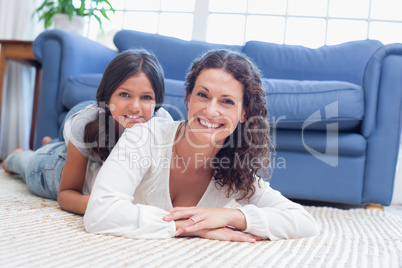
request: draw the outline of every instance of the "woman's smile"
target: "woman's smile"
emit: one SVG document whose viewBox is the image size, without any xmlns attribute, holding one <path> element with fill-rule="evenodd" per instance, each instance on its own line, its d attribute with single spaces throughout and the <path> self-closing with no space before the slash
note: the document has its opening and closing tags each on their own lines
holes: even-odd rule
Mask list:
<svg viewBox="0 0 402 268">
<path fill-rule="evenodd" d="M 203 119 L 199 117 L 196 117 L 196 118 L 200 125 L 206 128 L 212 129 L 216 129 L 220 128 L 225 125 L 223 124 L 215 123 L 208 120 Z"/>
</svg>

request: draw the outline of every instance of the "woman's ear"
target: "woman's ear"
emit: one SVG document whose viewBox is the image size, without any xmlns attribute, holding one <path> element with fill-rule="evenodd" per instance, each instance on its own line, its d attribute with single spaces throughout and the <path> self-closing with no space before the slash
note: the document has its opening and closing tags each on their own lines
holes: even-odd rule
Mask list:
<svg viewBox="0 0 402 268">
<path fill-rule="evenodd" d="M 187 94 L 186 97 L 186 102 L 185 103 L 187 110 L 189 109 L 188 106 L 190 102 L 190 95 L 192 94 Z"/>
<path fill-rule="evenodd" d="M 245 109 L 243 107 L 243 109 L 240 120 L 241 123 L 245 123 L 246 119 L 245 113 L 246 113 Z"/>
</svg>

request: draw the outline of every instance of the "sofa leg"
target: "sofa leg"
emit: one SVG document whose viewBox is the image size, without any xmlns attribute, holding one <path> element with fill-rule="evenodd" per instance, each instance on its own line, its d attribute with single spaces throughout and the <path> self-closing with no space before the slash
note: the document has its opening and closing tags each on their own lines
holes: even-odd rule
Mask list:
<svg viewBox="0 0 402 268">
<path fill-rule="evenodd" d="M 365 209 L 378 209 L 383 211 L 384 209 L 384 207 L 382 205 L 374 203 L 369 203 L 365 205 Z"/>
</svg>

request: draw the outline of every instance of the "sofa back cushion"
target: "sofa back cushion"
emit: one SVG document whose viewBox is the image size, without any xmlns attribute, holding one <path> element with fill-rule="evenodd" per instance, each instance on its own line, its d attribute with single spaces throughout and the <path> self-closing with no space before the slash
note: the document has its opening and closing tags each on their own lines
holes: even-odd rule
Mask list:
<svg viewBox="0 0 402 268">
<path fill-rule="evenodd" d="M 141 48 L 150 51 L 156 55 L 164 70 L 166 78 L 180 80 L 184 80 L 190 66 L 194 59 L 200 56 L 205 52 L 212 49 L 225 48 L 238 51 L 242 51 L 242 46 L 234 45 L 225 45 L 202 42 L 181 40 L 181 39 L 154 34 L 139 32 L 131 30 L 122 30 L 115 35 L 114 42 L 119 51 L 122 51 L 130 49 Z"/>
<path fill-rule="evenodd" d="M 184 103 L 186 92 L 184 86 L 184 81 L 170 79 L 166 78 L 165 81 L 165 97 L 163 106 L 170 114 L 174 120 L 187 120 L 187 108 Z"/>
<path fill-rule="evenodd" d="M 301 46 L 277 44 L 255 41 L 250 41 L 245 44 L 244 51 L 257 65 L 261 70 L 265 78 L 301 80 L 332 80 L 345 81 L 362 86 L 364 72 L 367 64 L 374 51 L 381 47 L 382 43 L 376 40 L 365 40 L 363 41 L 354 41 L 332 46 L 324 46 L 319 48 L 313 49 Z"/>
<path fill-rule="evenodd" d="M 364 96 L 362 87 L 348 82 L 338 81 L 305 81 L 291 80 L 269 79 L 263 79 L 263 87 L 266 93 L 267 102 L 267 106 L 269 113 L 269 121 L 274 128 L 285 129 L 326 130 L 329 123 L 338 123 L 338 130 L 358 130 L 364 115 Z"/>
</svg>

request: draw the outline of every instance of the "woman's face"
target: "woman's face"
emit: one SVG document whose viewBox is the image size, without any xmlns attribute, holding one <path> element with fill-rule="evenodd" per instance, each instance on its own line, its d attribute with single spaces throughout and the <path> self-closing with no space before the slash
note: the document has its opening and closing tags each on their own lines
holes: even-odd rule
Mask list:
<svg viewBox="0 0 402 268">
<path fill-rule="evenodd" d="M 211 143 L 217 145 L 222 145 L 227 137 L 235 130 L 239 122 L 243 123 L 245 120 L 245 112 L 243 108 L 243 90 L 244 86 L 229 73 L 220 69 L 204 69 L 199 75 L 196 80 L 194 88 L 191 95 L 187 96 L 188 106 L 188 114 L 190 134 L 190 141 L 199 145 L 205 145 Z"/>
<path fill-rule="evenodd" d="M 112 115 L 116 121 L 126 128 L 130 128 L 136 124 L 145 122 L 152 118 L 155 108 L 155 94 L 150 81 L 146 75 L 142 72 L 137 75 L 129 78 L 118 87 L 112 95 L 109 102 L 106 106 L 110 109 Z"/>
</svg>

